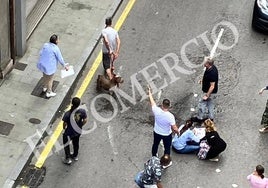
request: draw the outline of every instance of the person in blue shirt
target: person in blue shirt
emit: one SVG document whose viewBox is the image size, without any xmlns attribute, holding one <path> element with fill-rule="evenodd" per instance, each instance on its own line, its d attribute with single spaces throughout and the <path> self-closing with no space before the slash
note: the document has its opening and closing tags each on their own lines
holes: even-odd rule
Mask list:
<svg viewBox="0 0 268 188">
<path fill-rule="evenodd" d="M 44 44 L 40 52 L 39 60 L 37 66 L 37 67 L 43 74 L 43 92 L 46 92 L 46 97 L 52 97 L 56 96 L 56 93 L 52 91 L 53 81 L 53 77 L 57 69 L 57 64 L 59 63 L 68 71 L 68 67 L 63 58 L 60 50 L 58 46 L 57 45 L 59 42 L 59 38 L 57 35 L 53 34 L 50 38 L 49 42 Z"/>
<path fill-rule="evenodd" d="M 186 154 L 191 153 L 198 152 L 200 147 L 199 146 L 200 139 L 198 138 L 190 128 L 192 126 L 192 122 L 191 120 L 187 120 L 185 124 L 181 125 L 179 128 L 179 136 L 177 133 L 174 137 L 172 141 L 172 147 L 174 151 L 180 154 Z"/>
</svg>

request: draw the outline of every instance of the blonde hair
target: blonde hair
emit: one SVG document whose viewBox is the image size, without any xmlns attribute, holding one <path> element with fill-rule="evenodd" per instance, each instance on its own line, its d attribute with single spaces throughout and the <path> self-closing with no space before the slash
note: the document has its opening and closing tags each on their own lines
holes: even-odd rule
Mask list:
<svg viewBox="0 0 268 188">
<path fill-rule="evenodd" d="M 208 119 L 204 121 L 204 124 L 207 132 L 216 131 L 216 128 L 214 122 L 210 119 Z"/>
</svg>

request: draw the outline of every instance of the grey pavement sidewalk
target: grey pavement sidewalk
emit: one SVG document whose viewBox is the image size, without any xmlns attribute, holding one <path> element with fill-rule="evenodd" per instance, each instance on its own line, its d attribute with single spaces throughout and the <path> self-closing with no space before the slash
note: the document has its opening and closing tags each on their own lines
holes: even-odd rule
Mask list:
<svg viewBox="0 0 268 188">
<path fill-rule="evenodd" d="M 71 0 L 56 0 L 50 8 L 27 42 L 27 50 L 24 56 L 18 61 L 21 66 L 21 70 L 15 69 L 10 73 L 0 87 L 0 102 L 1 106 L 0 111 L 1 116 L 0 121 L 0 148 L 1 152 L 0 169 L 0 186 L 7 188 L 13 186 L 15 181 L 28 160 L 32 153 L 32 149 L 26 140 L 32 140 L 35 146 L 41 138 L 39 136 L 32 138 L 38 131 L 42 134 L 51 121 L 75 80 L 97 42 L 104 27 L 104 21 L 106 17 L 113 15 L 119 6 L 122 0 L 109 1 L 111 0 L 94 1 L 80 0 L 79 3 Z M 47 99 L 32 95 L 33 90 L 37 85 L 42 75 L 36 68 L 39 52 L 43 44 L 49 40 L 49 37 L 54 33 L 58 34 L 60 38 L 59 46 L 66 62 L 74 66 L 75 71 L 75 75 L 64 79 L 60 78 L 60 68 L 54 79 L 59 83 L 56 88 L 57 96 L 53 98 Z M 35 124 L 28 121 L 33 118 L 36 120 L 41 120 L 41 124 Z"/>
</svg>

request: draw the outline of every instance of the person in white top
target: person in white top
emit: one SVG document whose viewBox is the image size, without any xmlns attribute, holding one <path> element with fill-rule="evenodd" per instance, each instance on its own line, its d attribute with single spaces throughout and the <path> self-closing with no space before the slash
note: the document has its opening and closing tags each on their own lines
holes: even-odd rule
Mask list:
<svg viewBox="0 0 268 188">
<path fill-rule="evenodd" d="M 176 125 L 175 119 L 174 115 L 170 112 L 169 113 L 170 102 L 168 99 L 164 99 L 161 107 L 158 107 L 155 102 L 152 95 L 151 89 L 148 86 L 148 93 L 153 113 L 155 118 L 154 127 L 154 139 L 152 149 L 152 156 L 156 156 L 158 151 L 158 147 L 161 140 L 163 140 L 164 148 L 164 154 L 170 155 L 171 146 L 172 140 L 172 129 L 175 133 L 179 134 L 178 128 Z M 170 161 L 169 167 L 172 163 L 172 161 Z"/>
<path fill-rule="evenodd" d="M 118 58 L 119 55 L 120 45 L 121 44 L 120 39 L 118 33 L 112 26 L 112 18 L 110 17 L 105 19 L 106 28 L 102 30 L 103 45 L 102 49 L 103 55 L 102 61 L 103 59 L 103 66 L 110 80 L 113 78 L 112 69 L 114 69 L 113 64 L 114 60 Z"/>
</svg>

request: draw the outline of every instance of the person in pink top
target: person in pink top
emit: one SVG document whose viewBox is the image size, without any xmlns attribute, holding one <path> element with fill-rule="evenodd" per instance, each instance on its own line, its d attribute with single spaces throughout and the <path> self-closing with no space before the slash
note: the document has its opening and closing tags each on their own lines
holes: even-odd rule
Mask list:
<svg viewBox="0 0 268 188">
<path fill-rule="evenodd" d="M 249 180 L 250 186 L 252 188 L 268 188 L 268 179 L 264 177 L 263 172 L 264 174 L 264 167 L 260 165 L 257 165 L 255 171 L 251 174 L 247 176 L 248 182 Z"/>
</svg>

